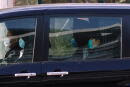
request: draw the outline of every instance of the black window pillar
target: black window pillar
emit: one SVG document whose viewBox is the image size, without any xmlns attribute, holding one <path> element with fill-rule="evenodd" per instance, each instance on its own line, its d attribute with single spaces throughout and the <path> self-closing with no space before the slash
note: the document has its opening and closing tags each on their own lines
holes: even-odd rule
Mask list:
<svg viewBox="0 0 130 87">
<path fill-rule="evenodd" d="M 104 3 L 104 0 L 98 0 L 99 3 Z"/>
<path fill-rule="evenodd" d="M 43 0 L 38 0 L 38 4 L 42 4 L 43 2 Z"/>
</svg>

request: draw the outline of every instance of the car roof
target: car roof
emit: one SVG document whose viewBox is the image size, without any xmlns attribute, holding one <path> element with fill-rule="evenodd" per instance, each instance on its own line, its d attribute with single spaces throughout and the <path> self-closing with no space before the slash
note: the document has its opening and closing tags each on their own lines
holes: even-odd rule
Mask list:
<svg viewBox="0 0 130 87">
<path fill-rule="evenodd" d="M 19 6 L 15 6 L 12 8 L 3 9 L 3 10 L 14 9 L 19 9 L 17 8 L 21 9 L 19 8 L 24 9 L 29 8 L 27 9 L 31 8 L 30 9 L 32 8 L 37 9 L 43 7 L 41 8 L 48 9 L 57 9 L 70 8 L 74 8 L 78 7 L 83 8 L 97 8 L 98 9 L 102 8 L 111 9 L 109 8 L 118 9 L 130 9 L 130 4 L 128 4 L 124 3 L 126 4 L 122 3 L 123 4 L 115 3 L 59 3 L 55 4 L 44 4 L 30 5 Z"/>
<path fill-rule="evenodd" d="M 31 12 L 36 13 L 39 11 L 45 12 L 49 11 L 53 11 L 53 12 L 57 10 L 65 10 L 74 9 L 72 10 L 76 9 L 80 10 L 81 9 L 91 9 L 89 10 L 94 9 L 109 9 L 107 10 L 112 9 L 130 9 L 130 4 L 125 4 L 111 3 L 64 3 L 60 4 L 43 4 L 24 6 L 17 6 L 12 8 L 8 8 L 0 10 L 0 16 L 2 16 L 4 14 L 14 13 L 23 12 Z M 36 10 L 37 12 L 35 12 Z"/>
</svg>

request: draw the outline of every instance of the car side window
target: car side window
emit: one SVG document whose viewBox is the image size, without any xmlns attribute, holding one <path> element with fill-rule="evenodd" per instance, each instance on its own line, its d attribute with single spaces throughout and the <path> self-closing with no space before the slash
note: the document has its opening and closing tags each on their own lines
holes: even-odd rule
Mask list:
<svg viewBox="0 0 130 87">
<path fill-rule="evenodd" d="M 19 18 L 15 19 L 11 19 L 3 21 L 0 22 L 0 64 L 20 63 L 29 62 L 33 62 L 34 43 L 35 35 L 35 29 L 37 25 L 37 19 L 35 18 Z"/>
<path fill-rule="evenodd" d="M 121 49 L 122 41 L 121 36 L 122 38 L 122 18 L 118 17 L 91 17 L 85 16 L 67 17 L 68 16 L 63 17 L 59 16 L 61 17 L 50 17 L 50 23 L 49 42 L 49 55 L 48 59 L 51 61 L 63 61 L 67 60 L 72 61 L 86 60 L 91 59 L 105 59 L 116 58 L 120 58 L 122 54 Z"/>
</svg>

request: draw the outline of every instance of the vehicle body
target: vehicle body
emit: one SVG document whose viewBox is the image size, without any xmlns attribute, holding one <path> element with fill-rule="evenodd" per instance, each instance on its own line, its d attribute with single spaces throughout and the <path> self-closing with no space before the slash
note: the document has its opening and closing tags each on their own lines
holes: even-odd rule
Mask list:
<svg viewBox="0 0 130 87">
<path fill-rule="evenodd" d="M 0 84 L 19 83 L 32 83 L 30 82 L 39 83 L 48 83 L 55 82 L 53 83 L 70 82 L 72 81 L 77 82 L 114 82 L 129 81 L 130 79 L 130 46 L 129 47 L 130 41 L 129 37 L 130 33 L 130 26 L 129 22 L 130 16 L 130 6 L 126 4 L 51 4 L 49 5 L 43 5 L 22 7 L 7 9 L 0 11 L 0 32 L 5 34 L 1 34 L 1 50 L 0 54 L 2 55 L 0 58 L 1 63 L 0 64 Z M 12 42 L 16 43 L 11 45 L 8 44 Z"/>
</svg>

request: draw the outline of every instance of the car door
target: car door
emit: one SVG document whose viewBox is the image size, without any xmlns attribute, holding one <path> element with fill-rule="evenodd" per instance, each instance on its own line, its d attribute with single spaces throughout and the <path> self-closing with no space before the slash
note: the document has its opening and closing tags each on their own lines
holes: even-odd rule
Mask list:
<svg viewBox="0 0 130 87">
<path fill-rule="evenodd" d="M 48 31 L 47 31 L 49 34 L 47 38 L 50 38 L 45 42 L 47 43 L 48 41 L 48 49 L 46 49 L 48 52 L 48 56 L 45 56 L 48 58 L 47 62 L 43 62 L 41 66 L 46 66 L 46 70 L 41 72 L 46 72 L 47 78 L 49 80 L 60 81 L 64 79 L 69 80 L 67 79 L 72 79 L 87 78 L 84 74 L 86 74 L 87 75 L 85 72 L 94 71 L 98 71 L 111 70 L 114 68 L 111 66 L 118 66 L 113 62 L 114 65 L 112 65 L 112 62 L 107 60 L 116 59 L 120 59 L 122 56 L 122 41 L 122 19 L 121 17 L 113 16 L 105 16 L 101 14 L 96 16 L 81 14 L 74 16 L 76 15 L 64 15 L 60 14 L 58 15 L 52 15 L 48 17 L 48 27 Z M 88 76 L 89 79 L 89 73 Z M 107 66 L 110 65 L 109 67 Z"/>
<path fill-rule="evenodd" d="M 34 59 L 36 56 L 34 54 L 36 50 L 35 48 L 37 48 L 36 45 L 37 44 L 35 40 L 36 40 L 36 32 L 39 30 L 37 29 L 39 24 L 38 21 L 38 16 L 24 16 L 26 17 L 21 17 L 5 19 L 0 20 L 0 57 L 0 84 L 5 83 L 9 83 L 26 82 L 34 82 L 34 81 L 38 82 L 40 81 L 39 78 L 38 78 L 41 73 L 41 63 L 37 62 L 36 64 L 34 60 Z"/>
</svg>

